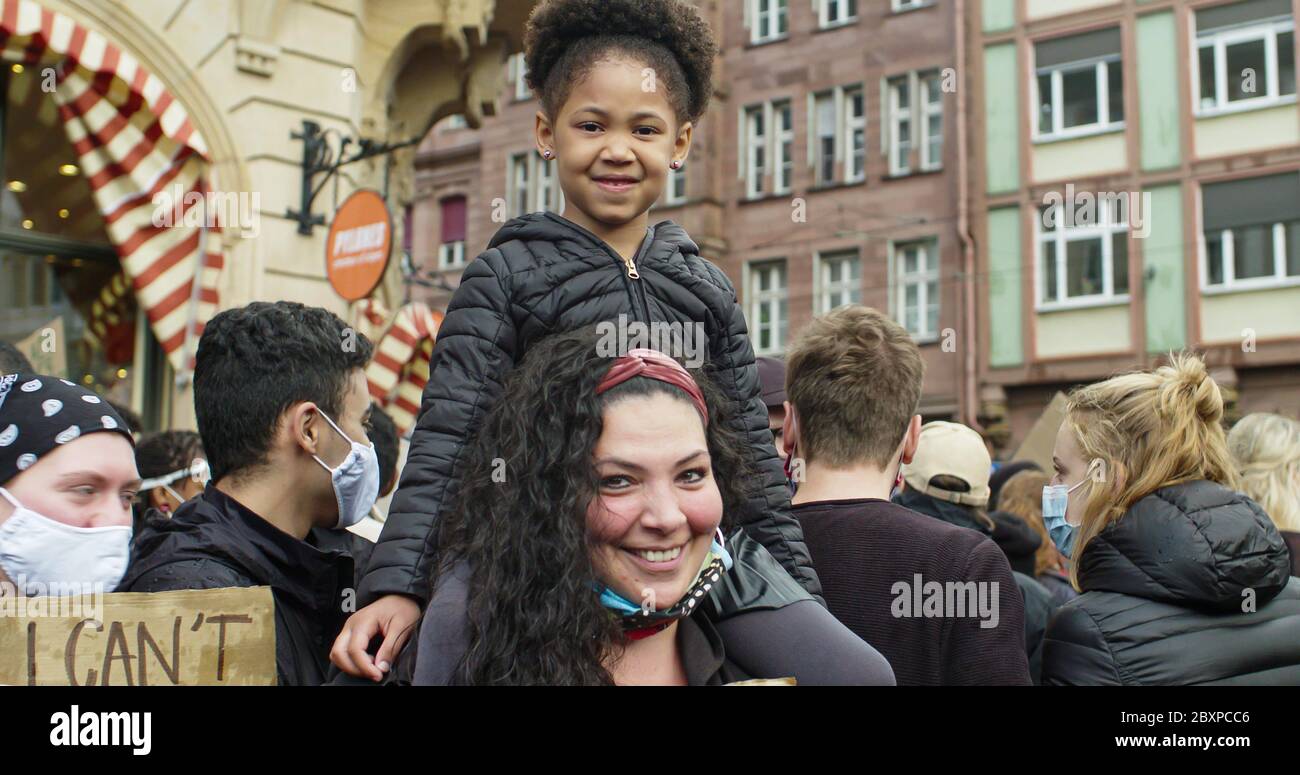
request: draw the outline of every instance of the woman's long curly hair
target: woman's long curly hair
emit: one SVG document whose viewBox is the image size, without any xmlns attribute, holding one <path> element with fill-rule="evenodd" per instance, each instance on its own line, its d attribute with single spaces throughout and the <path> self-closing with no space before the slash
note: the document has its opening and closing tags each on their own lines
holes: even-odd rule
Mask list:
<svg viewBox="0 0 1300 775">
<path fill-rule="evenodd" d="M 598 352 L 598 327 L 594 326 L 551 336 L 533 346 L 520 366 L 506 379 L 503 393 L 471 443 L 459 491 L 440 528 L 440 577 L 463 558 L 472 565 L 468 596 L 469 646 L 458 671 L 457 682 L 476 685 L 608 685 L 613 681 L 605 665 L 621 651 L 621 623 L 599 602 L 586 522 L 589 506 L 600 490 L 592 455 L 602 432 L 602 410 L 612 403 L 630 397 L 662 393 L 689 401 L 684 391 L 661 381 L 637 376 L 597 397 L 594 389 L 614 362 Z M 723 530 L 744 502 L 747 479 L 740 437 L 726 427 L 732 403 L 704 372 L 691 370 L 706 400 L 710 419 L 705 430 L 713 475 L 723 499 Z"/>
</svg>

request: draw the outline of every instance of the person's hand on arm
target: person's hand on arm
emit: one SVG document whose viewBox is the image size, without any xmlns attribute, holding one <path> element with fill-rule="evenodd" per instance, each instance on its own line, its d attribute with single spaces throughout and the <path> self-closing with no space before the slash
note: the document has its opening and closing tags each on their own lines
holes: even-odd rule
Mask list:
<svg viewBox="0 0 1300 775">
<path fill-rule="evenodd" d="M 350 616 L 331 649 L 330 659 L 340 670 L 352 676 L 368 678 L 377 682 L 382 680 L 414 631 L 421 614 L 419 604 L 413 599 L 397 593 L 384 596 Z M 383 641 L 373 658 L 366 649 L 377 635 L 383 635 Z"/>
</svg>

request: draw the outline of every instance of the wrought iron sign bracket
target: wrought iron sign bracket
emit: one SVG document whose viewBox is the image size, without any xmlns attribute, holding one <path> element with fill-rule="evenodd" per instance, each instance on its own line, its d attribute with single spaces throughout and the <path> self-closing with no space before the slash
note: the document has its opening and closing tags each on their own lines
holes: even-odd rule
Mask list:
<svg viewBox="0 0 1300 775">
<path fill-rule="evenodd" d="M 322 130 L 319 123 L 304 118 L 301 132 L 291 131 L 291 139 L 303 141 L 302 171 L 300 195 L 301 201 L 300 210 L 286 209 L 286 217 L 298 222 L 298 234 L 310 236 L 315 225 L 325 225 L 325 216 L 312 213 L 312 204 L 328 182 L 344 166 L 374 157 L 390 154 L 395 151 L 418 144 L 422 138 L 415 138 L 395 144 L 382 143 L 366 138 L 339 137 L 337 141 L 337 151 L 332 147 L 328 135 L 338 133 L 333 130 Z M 317 185 L 315 180 L 322 172 L 324 176 Z M 353 144 L 357 147 L 349 156 L 348 150 Z"/>
</svg>

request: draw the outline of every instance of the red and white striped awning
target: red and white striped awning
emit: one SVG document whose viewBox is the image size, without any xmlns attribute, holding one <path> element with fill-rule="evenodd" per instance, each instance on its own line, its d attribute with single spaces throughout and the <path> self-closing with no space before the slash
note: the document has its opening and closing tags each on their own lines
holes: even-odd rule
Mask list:
<svg viewBox="0 0 1300 775">
<path fill-rule="evenodd" d="M 399 309 L 392 323 L 376 344 L 375 354 L 366 372 L 371 398 L 389 412 L 400 432 L 404 434 L 413 428 L 420 412 L 421 397 L 429 376 L 429 364 L 438 329 L 443 319 L 443 313 L 431 310 L 425 303 L 413 302 Z M 371 304 L 362 312 L 368 316 L 373 313 L 383 315 Z"/>
<path fill-rule="evenodd" d="M 131 55 L 100 34 L 30 0 L 4 0 L 0 20 L 0 56 L 4 61 L 38 67 L 53 80 L 53 94 L 63 125 L 136 296 L 173 368 L 180 374 L 192 368 L 193 352 L 205 323 L 218 309 L 217 283 L 224 264 L 217 213 L 213 207 L 185 217 L 190 210 L 204 205 L 216 191 L 207 146 L 178 100 Z M 171 210 L 171 225 L 155 226 L 155 196 L 177 191 L 186 192 Z"/>
</svg>

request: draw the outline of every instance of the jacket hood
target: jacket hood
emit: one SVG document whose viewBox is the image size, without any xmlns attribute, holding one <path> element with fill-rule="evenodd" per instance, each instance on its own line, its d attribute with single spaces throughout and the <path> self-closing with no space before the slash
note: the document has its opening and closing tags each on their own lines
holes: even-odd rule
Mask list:
<svg viewBox="0 0 1300 775">
<path fill-rule="evenodd" d="M 1242 611 L 1252 589 L 1256 607 L 1273 599 L 1287 583 L 1290 573 L 1290 556 L 1282 536 L 1260 506 L 1246 496 L 1212 482 L 1200 480 L 1162 488 L 1136 502 L 1120 519 L 1107 528 L 1085 546 L 1080 557 L 1079 580 L 1083 591 L 1104 590 L 1213 611 Z"/>
<path fill-rule="evenodd" d="M 1013 569 L 1033 578 L 1037 551 L 1042 543 L 1041 537 L 1021 517 L 1002 511 L 995 511 L 988 514 L 995 524 L 991 537 L 1006 555 Z"/>
<path fill-rule="evenodd" d="M 895 503 L 913 511 L 942 520 L 956 526 L 975 530 L 989 537 L 993 533 L 986 525 L 976 520 L 971 507 L 938 499 L 919 491 L 907 488 L 893 499 Z"/>
<path fill-rule="evenodd" d="M 488 247 L 493 248 L 513 240 L 528 242 L 570 242 L 580 249 L 603 251 L 610 249 L 607 243 L 584 227 L 560 215 L 550 212 L 538 212 L 524 215 L 513 219 L 504 224 L 490 240 Z M 649 245 L 643 243 L 640 254 L 646 258 L 665 258 L 679 252 L 689 255 L 699 255 L 699 248 L 682 227 L 669 220 L 663 220 L 649 227 Z"/>
</svg>

